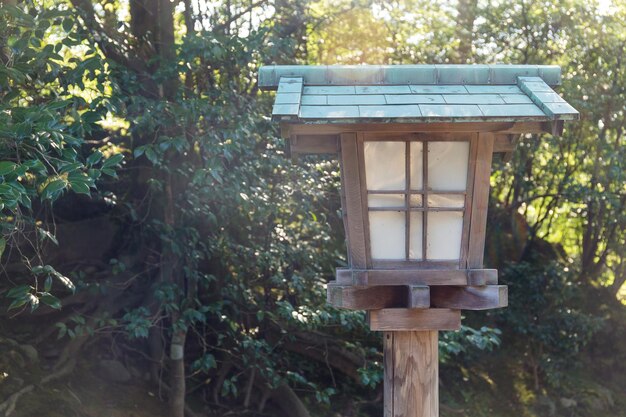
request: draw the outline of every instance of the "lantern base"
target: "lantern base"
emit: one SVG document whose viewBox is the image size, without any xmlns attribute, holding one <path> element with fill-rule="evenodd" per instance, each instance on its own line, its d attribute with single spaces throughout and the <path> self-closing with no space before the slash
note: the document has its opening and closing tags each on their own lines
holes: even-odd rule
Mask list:
<svg viewBox="0 0 626 417">
<path fill-rule="evenodd" d="M 419 332 L 441 330 L 459 330 L 461 327 L 461 314 L 460 310 L 446 309 L 439 308 L 419 309 L 392 308 L 368 311 L 367 317 L 370 330 L 374 331 L 397 332 Z"/>
<path fill-rule="evenodd" d="M 384 417 L 439 417 L 438 362 L 438 331 L 434 331 L 395 331 L 383 333 L 384 343 Z"/>
</svg>

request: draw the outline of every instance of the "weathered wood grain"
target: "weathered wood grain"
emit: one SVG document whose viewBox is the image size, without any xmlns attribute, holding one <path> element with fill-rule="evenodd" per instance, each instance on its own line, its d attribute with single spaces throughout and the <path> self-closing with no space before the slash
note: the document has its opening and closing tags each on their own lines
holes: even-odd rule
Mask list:
<svg viewBox="0 0 626 417">
<path fill-rule="evenodd" d="M 393 417 L 393 398 L 394 362 L 393 339 L 394 332 L 383 332 L 383 353 L 384 375 L 384 417 Z"/>
<path fill-rule="evenodd" d="M 384 332 L 384 399 L 385 403 L 384 412 L 384 417 L 438 417 L 439 413 L 438 370 L 438 331 L 405 331 L 401 332 Z"/>
<path fill-rule="evenodd" d="M 511 134 L 499 134 L 495 136 L 493 152 L 496 153 L 506 153 L 513 152 L 515 148 L 517 140 L 519 137 L 519 135 Z"/>
<path fill-rule="evenodd" d="M 290 150 L 292 154 L 335 154 L 339 152 L 339 139 L 337 135 L 295 135 L 290 138 Z"/>
<path fill-rule="evenodd" d="M 429 286 L 421 285 L 411 285 L 405 287 L 407 292 L 406 303 L 406 307 L 412 309 L 425 309 L 430 307 L 430 290 Z"/>
<path fill-rule="evenodd" d="M 334 307 L 357 310 L 369 310 L 407 306 L 409 295 L 408 287 L 400 286 L 395 287 L 391 286 L 367 287 L 343 286 L 329 283 L 327 287 L 327 302 Z M 417 302 L 424 302 L 422 293 L 415 296 Z"/>
<path fill-rule="evenodd" d="M 487 221 L 487 213 L 490 183 L 489 182 L 492 160 L 494 140 L 494 135 L 490 133 L 480 133 L 478 140 L 478 150 L 475 171 L 475 183 L 473 192 L 468 254 L 468 268 L 481 268 L 483 263 L 486 225 Z"/>
<path fill-rule="evenodd" d="M 447 309 L 482 310 L 506 307 L 508 303 L 508 286 L 500 285 L 474 286 L 427 286 L 423 285 L 391 286 L 375 286 L 363 287 L 348 285 L 342 285 L 332 281 L 327 288 L 327 302 L 336 307 L 357 310 L 403 309 L 426 309 L 430 307 Z"/>
<path fill-rule="evenodd" d="M 370 310 L 369 315 L 369 325 L 371 330 L 376 331 L 406 331 L 429 330 L 459 330 L 461 322 L 460 310 L 429 308 L 431 309 L 415 309 L 393 308 L 391 309 Z"/>
<path fill-rule="evenodd" d="M 367 268 L 366 239 L 366 234 L 361 195 L 360 170 L 357 149 L 357 138 L 355 133 L 343 133 L 340 138 L 341 148 L 341 154 L 342 184 L 344 188 L 345 198 L 345 205 L 344 210 L 346 214 L 344 218 L 346 224 L 348 247 L 349 263 L 353 268 L 362 269 Z"/>
<path fill-rule="evenodd" d="M 364 144 L 364 132 L 357 132 L 357 158 L 359 165 L 360 191 L 363 222 L 365 234 L 365 238 L 364 245 L 365 243 L 366 264 L 367 268 L 371 268 L 372 266 L 370 228 L 368 207 L 367 180 L 365 167 Z M 362 277 L 363 283 L 359 285 L 367 285 L 366 276 Z M 356 277 L 354 282 L 357 282 Z"/>
<path fill-rule="evenodd" d="M 498 282 L 498 271 L 495 269 L 471 269 L 467 271 L 467 286 L 473 286 L 496 285 Z"/>
<path fill-rule="evenodd" d="M 472 269 L 468 270 L 460 269 L 382 269 L 359 270 L 340 268 L 336 270 L 337 283 L 345 285 L 373 286 L 384 285 L 470 285 L 474 286 L 487 285 L 493 285 L 497 284 L 498 276 L 497 270 L 493 269 Z"/>
<path fill-rule="evenodd" d="M 459 268 L 463 269 L 467 268 L 468 248 L 470 227 L 474 186 L 475 170 L 478 147 L 478 134 L 473 134 L 470 138 L 470 148 L 468 168 L 467 181 L 463 219 L 463 224 L 459 264 Z"/>
<path fill-rule="evenodd" d="M 432 287 L 430 298 L 432 307 L 470 310 L 482 310 L 506 307 L 508 304 L 508 287 L 504 285 L 488 285 L 490 286 L 472 287 L 444 286 L 440 287 Z"/>
<path fill-rule="evenodd" d="M 529 121 L 527 122 L 459 122 L 451 123 L 447 122 L 433 123 L 342 123 L 320 124 L 313 123 L 305 124 L 296 124 L 287 122 L 281 123 L 281 135 L 286 138 L 296 134 L 338 134 L 348 132 L 362 131 L 371 133 L 380 132 L 483 132 L 514 133 L 552 133 L 554 123 L 542 121 Z"/>
</svg>

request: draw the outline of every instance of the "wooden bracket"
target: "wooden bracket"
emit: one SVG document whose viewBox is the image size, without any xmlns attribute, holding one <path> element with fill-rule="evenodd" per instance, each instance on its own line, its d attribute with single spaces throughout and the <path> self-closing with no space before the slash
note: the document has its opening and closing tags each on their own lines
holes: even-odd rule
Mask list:
<svg viewBox="0 0 626 417">
<path fill-rule="evenodd" d="M 429 308 L 431 303 L 430 300 L 430 287 L 422 285 L 410 285 L 412 286 L 403 287 L 407 289 L 407 293 L 406 307 L 413 309 L 420 309 Z"/>
<path fill-rule="evenodd" d="M 437 307 L 470 310 L 481 310 L 501 308 L 508 306 L 508 287 L 505 285 L 491 285 L 493 286 L 469 287 L 447 286 L 432 287 L 431 294 L 431 304 Z"/>
</svg>

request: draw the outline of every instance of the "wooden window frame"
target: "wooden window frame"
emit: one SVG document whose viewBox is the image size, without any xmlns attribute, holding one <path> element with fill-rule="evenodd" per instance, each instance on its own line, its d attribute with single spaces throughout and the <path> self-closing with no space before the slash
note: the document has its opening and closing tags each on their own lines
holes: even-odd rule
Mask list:
<svg viewBox="0 0 626 417">
<path fill-rule="evenodd" d="M 443 133 L 415 132 L 403 134 L 361 132 L 357 137 L 358 162 L 360 171 L 362 217 L 364 224 L 366 255 L 368 268 L 403 269 L 453 269 L 464 268 L 466 261 L 473 188 L 474 184 L 474 164 L 477 145 L 477 133 Z M 469 142 L 468 169 L 466 187 L 463 192 L 457 191 L 450 192 L 442 191 L 437 192 L 428 188 L 428 147 L 430 142 Z M 406 143 L 405 154 L 405 190 L 368 190 L 365 169 L 364 144 L 369 141 L 398 141 Z M 405 260 L 393 260 L 373 259 L 371 249 L 369 215 L 369 211 L 402 211 L 405 215 Z M 428 259 L 427 254 L 428 212 L 448 211 L 463 213 L 463 223 L 459 258 L 454 260 L 444 260 Z M 412 142 L 421 142 L 423 146 L 423 186 L 421 190 L 411 190 L 410 177 L 410 147 Z M 410 215 L 411 211 L 422 212 L 422 250 L 421 259 L 409 259 L 410 237 Z M 403 207 L 389 208 L 369 208 L 368 196 L 372 194 L 400 194 L 404 196 L 405 203 Z M 428 207 L 428 194 L 455 195 L 465 195 L 464 208 L 434 208 Z M 410 198 L 412 194 L 421 195 L 423 200 L 421 208 L 410 208 Z"/>
<path fill-rule="evenodd" d="M 430 131 L 411 132 L 400 129 L 395 132 L 387 132 L 373 129 L 369 131 L 338 132 L 338 147 L 342 185 L 341 189 L 342 211 L 347 241 L 348 257 L 348 266 L 354 271 L 375 269 L 380 270 L 465 270 L 482 268 L 484 249 L 488 198 L 492 156 L 496 136 L 493 132 L 461 131 L 438 132 Z M 432 141 L 470 140 L 470 155 L 462 232 L 460 260 L 456 261 L 436 261 L 418 260 L 378 261 L 372 262 L 369 235 L 369 220 L 364 161 L 363 141 L 372 140 L 419 140 L 428 139 Z"/>
</svg>

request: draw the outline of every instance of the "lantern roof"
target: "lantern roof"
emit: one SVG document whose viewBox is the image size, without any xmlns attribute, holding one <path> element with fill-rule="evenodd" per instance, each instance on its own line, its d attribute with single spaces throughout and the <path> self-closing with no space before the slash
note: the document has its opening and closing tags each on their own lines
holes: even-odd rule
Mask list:
<svg viewBox="0 0 626 417">
<path fill-rule="evenodd" d="M 272 114 L 273 120 L 291 123 L 310 123 L 315 124 L 380 122 L 408 123 L 453 122 L 509 122 L 574 120 L 579 118 L 579 113 L 551 88 L 561 84 L 561 67 L 546 65 L 371 65 L 349 66 L 306 66 L 272 65 L 262 67 L 259 72 L 259 85 L 261 89 L 277 91 Z"/>
</svg>

